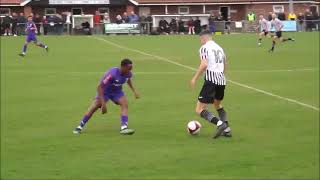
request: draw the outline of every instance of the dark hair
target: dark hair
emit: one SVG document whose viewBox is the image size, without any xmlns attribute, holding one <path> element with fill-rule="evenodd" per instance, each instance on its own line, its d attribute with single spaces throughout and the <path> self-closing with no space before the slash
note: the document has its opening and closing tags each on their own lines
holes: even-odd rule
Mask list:
<svg viewBox="0 0 320 180">
<path fill-rule="evenodd" d="M 133 65 L 131 64 L 133 64 L 131 60 L 126 58 L 121 61 L 121 66 Z"/>
<path fill-rule="evenodd" d="M 205 30 L 201 32 L 200 32 L 199 36 L 207 35 L 211 35 L 212 34 L 209 30 Z"/>
</svg>

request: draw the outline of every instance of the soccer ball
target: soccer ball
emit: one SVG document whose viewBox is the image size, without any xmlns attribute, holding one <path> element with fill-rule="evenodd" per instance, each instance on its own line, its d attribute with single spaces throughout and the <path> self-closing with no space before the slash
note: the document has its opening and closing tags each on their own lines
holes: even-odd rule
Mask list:
<svg viewBox="0 0 320 180">
<path fill-rule="evenodd" d="M 201 125 L 198 121 L 194 120 L 193 120 L 189 122 L 188 122 L 187 126 L 187 130 L 191 135 L 195 135 L 200 133 L 200 130 L 202 126 Z"/>
</svg>

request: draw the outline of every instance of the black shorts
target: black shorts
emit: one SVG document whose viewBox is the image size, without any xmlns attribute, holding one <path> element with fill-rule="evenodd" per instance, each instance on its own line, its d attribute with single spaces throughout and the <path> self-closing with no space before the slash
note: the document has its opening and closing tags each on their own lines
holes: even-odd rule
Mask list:
<svg viewBox="0 0 320 180">
<path fill-rule="evenodd" d="M 263 29 L 264 36 L 267 36 L 269 32 L 264 30 Z"/>
<path fill-rule="evenodd" d="M 11 28 L 10 27 L 10 24 L 4 24 L 4 28 L 7 29 Z"/>
<path fill-rule="evenodd" d="M 214 101 L 215 100 L 223 100 L 224 96 L 225 85 L 217 85 L 209 81 L 205 81 L 203 86 L 198 97 L 198 100 L 202 103 L 208 104 L 212 104 Z"/>
<path fill-rule="evenodd" d="M 282 31 L 278 31 L 275 33 L 278 38 L 281 38 L 282 36 Z"/>
</svg>

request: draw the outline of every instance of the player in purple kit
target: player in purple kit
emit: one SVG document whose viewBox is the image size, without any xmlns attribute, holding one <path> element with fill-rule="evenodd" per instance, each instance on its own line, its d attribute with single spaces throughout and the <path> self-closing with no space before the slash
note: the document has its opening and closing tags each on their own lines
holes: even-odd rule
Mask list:
<svg viewBox="0 0 320 180">
<path fill-rule="evenodd" d="M 120 105 L 121 109 L 121 123 L 120 134 L 133 134 L 135 131 L 132 129 L 128 129 L 128 101 L 122 89 L 122 85 L 126 83 L 128 84 L 130 88 L 133 92 L 135 96 L 135 98 L 139 98 L 139 95 L 135 89 L 132 83 L 131 79 L 132 75 L 131 71 L 133 66 L 132 61 L 128 59 L 121 60 L 121 66 L 112 68 L 108 71 L 104 75 L 99 84 L 97 90 L 97 95 L 91 106 L 89 108 L 80 122 L 79 126 L 74 129 L 73 133 L 80 134 L 83 128 L 88 121 L 97 110 L 101 107 L 102 114 L 105 114 L 107 111 L 106 103 L 111 99 L 115 104 Z"/>
<path fill-rule="evenodd" d="M 24 44 L 23 49 L 21 54 L 18 55 L 23 56 L 27 55 L 26 54 L 28 44 L 32 41 L 38 46 L 42 48 L 45 48 L 48 53 L 48 46 L 42 43 L 43 42 L 38 42 L 36 36 L 37 32 L 37 28 L 35 24 L 32 19 L 34 18 L 32 16 L 28 16 L 28 21 L 26 25 L 26 29 L 25 30 L 27 34 L 25 43 Z"/>
</svg>

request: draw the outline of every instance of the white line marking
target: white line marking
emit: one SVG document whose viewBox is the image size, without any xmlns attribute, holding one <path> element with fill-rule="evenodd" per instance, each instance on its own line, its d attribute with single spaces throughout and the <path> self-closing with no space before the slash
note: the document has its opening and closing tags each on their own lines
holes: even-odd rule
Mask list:
<svg viewBox="0 0 320 180">
<path fill-rule="evenodd" d="M 38 74 L 53 74 L 57 75 L 62 74 L 85 74 L 83 75 L 90 74 L 102 74 L 106 72 L 102 72 L 96 71 L 97 72 L 91 71 L 77 71 L 63 72 L 45 71 L 33 71 L 15 70 L 11 71 L 12 70 L 8 71 L 0 71 L 3 73 L 21 73 Z M 139 72 L 135 71 L 134 74 L 150 75 L 154 75 L 158 74 L 160 75 L 164 75 L 169 74 L 167 75 L 176 74 L 192 74 L 193 72 L 194 71 L 184 72 Z"/>
<path fill-rule="evenodd" d="M 197 69 L 194 68 L 186 65 L 181 64 L 163 57 L 162 57 L 155 55 L 154 55 L 138 50 L 123 46 L 112 42 L 105 39 L 91 36 L 93 38 L 104 42 L 116 47 L 134 52 L 144 55 L 152 57 L 158 59 L 158 60 L 166 62 L 177 65 L 178 66 L 183 67 L 190 70 L 196 71 Z M 271 93 L 266 91 L 249 86 L 232 80 L 228 79 L 228 82 L 230 82 L 241 87 L 243 87 L 260 93 L 273 97 L 280 99 L 297 104 L 314 110 L 319 111 L 319 108 L 305 103 L 300 102 L 296 100 L 288 98 Z"/>
<path fill-rule="evenodd" d="M 231 70 L 227 72 L 239 72 L 254 73 L 267 73 L 271 72 L 269 73 L 280 72 L 297 72 L 301 71 L 299 72 L 312 71 L 319 71 L 319 69 L 315 68 L 306 68 L 302 69 L 286 69 L 270 70 Z"/>
</svg>

